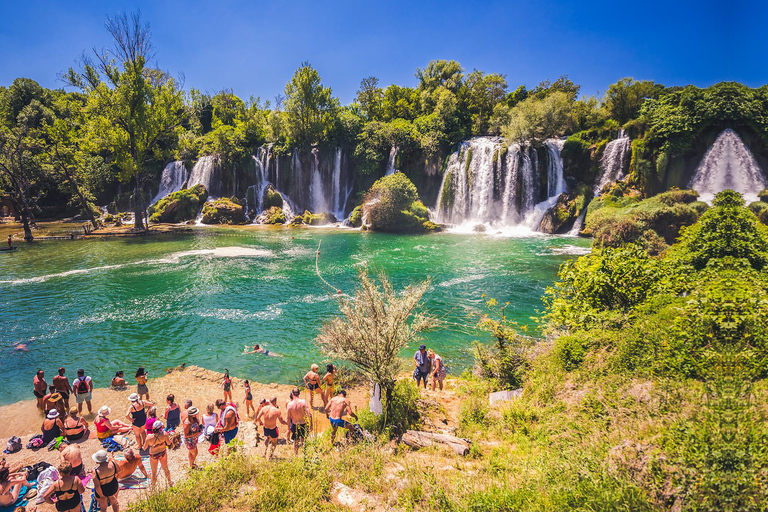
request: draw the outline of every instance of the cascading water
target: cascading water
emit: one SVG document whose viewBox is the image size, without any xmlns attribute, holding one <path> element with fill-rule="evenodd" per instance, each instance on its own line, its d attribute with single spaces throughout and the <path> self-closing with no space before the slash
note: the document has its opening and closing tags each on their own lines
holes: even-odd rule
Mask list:
<svg viewBox="0 0 768 512">
<path fill-rule="evenodd" d="M 173 161 L 166 165 L 162 173 L 162 174 L 157 195 L 153 198 L 152 203 L 154 203 L 174 192 L 180 191 L 187 180 L 188 174 L 183 162 L 181 161 Z"/>
<path fill-rule="evenodd" d="M 554 139 L 547 140 L 544 144 L 547 154 L 546 162 L 540 166 L 537 150 L 529 144 L 514 144 L 506 148 L 499 137 L 478 137 L 461 143 L 457 151 L 449 156 L 436 208 L 435 216 L 438 222 L 457 225 L 457 230 L 474 229 L 480 224 L 498 227 L 520 227 L 524 231 L 536 230 L 546 210 L 551 207 L 566 187 L 560 153 L 565 141 Z M 546 172 L 546 187 L 542 188 L 542 172 Z M 545 164 L 547 169 L 540 169 Z"/>
<path fill-rule="evenodd" d="M 630 138 L 624 134 L 624 130 L 620 130 L 618 138 L 608 143 L 605 148 L 603 155 L 600 161 L 600 167 L 602 171 L 600 177 L 596 182 L 593 191 L 595 196 L 599 195 L 605 185 L 609 183 L 617 181 L 623 177 L 626 161 L 630 148 Z"/>
<path fill-rule="evenodd" d="M 726 189 L 731 189 L 742 194 L 746 202 L 752 202 L 757 200 L 757 194 L 766 187 L 766 179 L 752 154 L 738 135 L 732 129 L 725 129 L 717 138 L 712 146 L 708 149 L 689 184 L 689 187 L 699 192 L 701 201 L 711 202 L 717 193 Z"/>
<path fill-rule="evenodd" d="M 310 197 L 311 201 L 311 207 L 314 212 L 329 212 L 328 208 L 327 199 L 323 189 L 323 185 L 322 178 L 319 167 L 319 150 L 313 147 L 312 152 L 313 157 L 311 167 Z"/>
<path fill-rule="evenodd" d="M 200 158 L 195 164 L 189 177 L 188 188 L 201 184 L 205 186 L 209 193 L 209 197 L 213 196 L 212 183 L 211 184 L 214 173 L 216 156 L 212 155 L 208 155 Z"/>
<path fill-rule="evenodd" d="M 399 146 L 392 146 L 389 155 L 385 175 L 390 175 L 396 173 L 396 159 L 399 152 Z"/>
<path fill-rule="evenodd" d="M 349 187 L 344 186 L 344 190 L 342 190 L 342 183 L 341 176 L 342 172 L 343 154 L 341 148 L 336 148 L 334 159 L 334 164 L 332 176 L 333 196 L 333 208 L 331 213 L 338 219 L 342 219 L 345 217 L 346 205 L 350 191 Z"/>
</svg>

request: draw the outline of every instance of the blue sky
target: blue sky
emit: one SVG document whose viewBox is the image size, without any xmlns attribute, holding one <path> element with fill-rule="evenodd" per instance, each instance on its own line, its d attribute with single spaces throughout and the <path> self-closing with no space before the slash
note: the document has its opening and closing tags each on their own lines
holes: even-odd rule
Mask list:
<svg viewBox="0 0 768 512">
<path fill-rule="evenodd" d="M 414 70 L 437 58 L 458 60 L 465 68 L 506 74 L 511 89 L 522 83 L 532 88 L 540 81 L 566 74 L 582 87 L 582 94 L 602 93 L 609 84 L 624 76 L 653 80 L 668 85 L 694 84 L 702 87 L 724 80 L 737 80 L 754 87 L 768 83 L 768 44 L 762 35 L 768 12 L 767 2 L 736 0 L 587 2 L 583 1 L 394 1 L 386 2 L 294 0 L 282 2 L 222 0 L 214 1 L 30 1 L 0 0 L 0 85 L 8 85 L 15 77 L 31 77 L 47 87 L 61 87 L 55 75 L 69 67 L 84 50 L 110 44 L 103 21 L 115 12 L 141 10 L 143 18 L 150 23 L 158 65 L 174 74 L 184 72 L 187 86 L 214 93 L 226 87 L 245 99 L 252 95 L 271 100 L 282 91 L 287 80 L 302 61 L 309 60 L 344 104 L 352 100 L 362 77 L 376 75 L 383 84 L 415 85 Z"/>
</svg>

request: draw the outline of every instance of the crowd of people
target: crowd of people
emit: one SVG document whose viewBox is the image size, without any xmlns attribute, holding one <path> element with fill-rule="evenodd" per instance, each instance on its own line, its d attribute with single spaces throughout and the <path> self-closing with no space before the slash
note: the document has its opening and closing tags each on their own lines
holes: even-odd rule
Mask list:
<svg viewBox="0 0 768 512">
<path fill-rule="evenodd" d="M 168 458 L 168 448 L 182 443 L 186 449 L 190 468 L 196 468 L 199 443 L 207 441 L 210 454 L 218 455 L 221 446 L 230 444 L 237 438 L 242 420 L 233 396 L 233 381 L 226 369 L 219 385 L 224 395 L 200 411 L 188 398 L 180 408 L 173 393 L 166 396 L 164 407 L 150 400 L 147 371 L 142 367 L 135 373 L 136 389 L 127 398 L 128 403 L 123 420 L 106 405 L 99 407 L 93 421 L 93 432 L 89 422 L 82 416 L 84 403 L 90 415 L 93 411 L 93 381 L 82 368 L 77 370 L 77 376 L 70 382 L 66 375 L 66 369 L 61 366 L 49 387 L 42 369 L 33 377 L 33 388 L 38 407 L 44 416 L 40 437 L 42 446 L 56 445 L 60 451 L 59 479 L 42 493 L 45 500 L 56 504 L 57 511 L 80 511 L 84 489 L 82 480 L 89 474 L 94 483 L 95 496 L 101 511 L 119 511 L 118 497 L 120 480 L 129 477 L 138 469 L 155 487 L 161 470 L 169 486 L 173 484 Z M 348 414 L 357 419 L 345 390 L 336 388 L 336 367 L 328 364 L 323 378 L 317 373 L 319 365 L 313 365 L 304 378 L 310 403 L 301 398 L 301 390 L 297 387 L 292 389 L 283 409 L 279 406 L 277 396 L 262 398 L 256 407 L 249 381 L 244 381 L 245 421 L 252 419 L 257 428 L 257 437 L 263 435 L 265 443 L 264 457 L 270 459 L 277 448 L 281 424 L 286 427 L 286 436 L 296 455 L 313 429 L 314 394 L 319 394 L 324 406 L 316 408 L 327 415 L 332 428 L 331 439 L 333 444 L 339 428 L 349 429 L 351 425 L 345 418 Z M 0 507 L 14 503 L 22 486 L 29 486 L 26 476 L 4 465 L 0 469 Z M 113 452 L 101 450 L 93 454 L 94 468 L 88 473 L 82 460 L 78 443 L 95 437 L 101 443 L 117 443 L 122 449 L 122 457 L 115 457 Z M 129 389 L 123 371 L 118 371 L 111 382 L 110 388 L 120 391 Z M 141 455 L 149 457 L 150 469 L 148 473 L 142 462 Z M 76 399 L 70 406 L 71 395 Z"/>
</svg>

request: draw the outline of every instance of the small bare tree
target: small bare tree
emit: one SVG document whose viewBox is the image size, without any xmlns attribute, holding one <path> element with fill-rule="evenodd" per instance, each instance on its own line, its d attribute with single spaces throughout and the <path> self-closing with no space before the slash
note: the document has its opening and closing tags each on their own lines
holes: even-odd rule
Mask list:
<svg viewBox="0 0 768 512">
<path fill-rule="evenodd" d="M 359 283 L 354 297 L 338 295 L 337 299 L 341 315 L 324 322 L 316 342 L 323 352 L 332 358 L 346 360 L 350 362 L 373 381 L 379 383 L 385 397 L 385 409 L 388 413 L 398 374 L 403 370 L 403 362 L 398 356 L 407 346 L 420 340 L 420 333 L 435 326 L 438 321 L 433 317 L 418 311 L 423 296 L 430 284 L 430 280 L 407 286 L 400 292 L 395 290 L 384 272 L 377 272 L 378 282 L 370 276 L 367 268 L 359 271 Z"/>
</svg>

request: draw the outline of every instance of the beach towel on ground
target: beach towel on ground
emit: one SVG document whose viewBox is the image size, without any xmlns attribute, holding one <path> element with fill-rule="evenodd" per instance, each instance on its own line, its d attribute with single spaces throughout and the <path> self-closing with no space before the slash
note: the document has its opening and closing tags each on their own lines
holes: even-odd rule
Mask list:
<svg viewBox="0 0 768 512">
<path fill-rule="evenodd" d="M 119 443 L 112 437 L 109 437 L 102 440 L 102 447 L 108 452 L 123 451 L 123 446 Z"/>
</svg>

